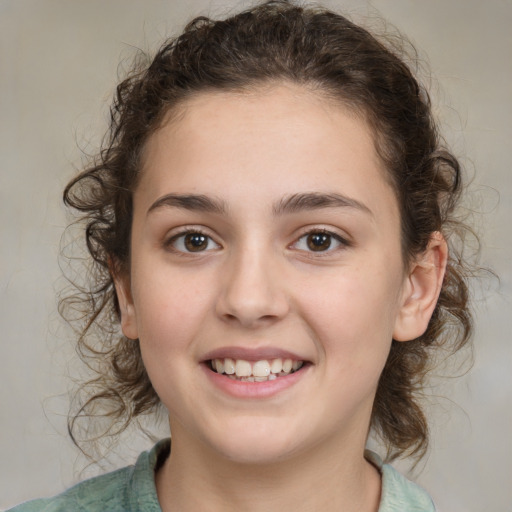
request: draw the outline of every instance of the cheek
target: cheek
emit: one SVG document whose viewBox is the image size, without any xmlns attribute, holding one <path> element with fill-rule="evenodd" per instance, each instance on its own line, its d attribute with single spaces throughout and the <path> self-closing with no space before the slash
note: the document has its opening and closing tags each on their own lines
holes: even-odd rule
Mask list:
<svg viewBox="0 0 512 512">
<path fill-rule="evenodd" d="M 177 418 L 181 417 L 181 411 L 187 409 L 186 404 L 193 401 L 194 394 L 199 392 L 195 383 L 190 381 L 189 376 L 195 369 L 196 361 L 194 357 L 197 341 L 200 337 L 201 330 L 208 307 L 206 303 L 205 294 L 201 292 L 200 287 L 176 275 L 169 275 L 155 272 L 159 279 L 150 276 L 140 280 L 134 297 L 142 359 L 154 388 L 162 401 L 168 409 Z M 188 385 L 183 388 L 185 381 Z"/>
<path fill-rule="evenodd" d="M 209 299 L 205 293 L 206 283 L 188 278 L 186 274 L 178 272 L 164 271 L 160 272 L 149 272 L 145 275 L 139 275 L 134 285 L 134 302 L 141 346 L 151 347 L 153 351 L 157 349 L 159 357 L 164 352 L 169 355 L 181 350 L 187 345 L 201 327 L 202 320 L 209 305 Z"/>
<path fill-rule="evenodd" d="M 368 272 L 365 267 L 346 272 L 340 271 L 338 275 L 333 275 L 323 283 L 318 283 L 306 293 L 302 294 L 301 309 L 308 323 L 313 330 L 320 346 L 320 351 L 326 355 L 327 359 L 345 367 L 362 367 L 375 359 L 378 367 L 386 358 L 390 347 L 395 320 L 398 311 L 399 279 L 383 269 L 379 272 Z"/>
</svg>

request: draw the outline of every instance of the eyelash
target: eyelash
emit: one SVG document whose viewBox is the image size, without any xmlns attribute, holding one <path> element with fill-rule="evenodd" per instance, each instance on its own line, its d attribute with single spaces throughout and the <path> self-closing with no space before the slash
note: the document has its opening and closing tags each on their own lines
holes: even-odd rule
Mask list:
<svg viewBox="0 0 512 512">
<path fill-rule="evenodd" d="M 306 231 L 294 242 L 288 248 L 294 248 L 304 253 L 308 253 L 317 257 L 322 257 L 341 249 L 352 246 L 348 240 L 333 232 L 326 229 L 313 228 Z M 165 248 L 180 255 L 190 255 L 196 253 L 202 253 L 221 248 L 221 246 L 208 234 L 202 230 L 197 228 L 192 229 L 188 228 L 181 231 L 170 237 L 164 244 Z M 186 249 L 186 237 L 189 235 L 194 235 L 205 238 L 206 244 L 206 248 L 195 251 Z M 314 235 L 322 235 L 328 238 L 329 245 L 323 250 L 314 251 L 309 245 L 307 239 Z M 303 239 L 310 249 L 298 247 Z M 179 248 L 176 246 L 180 240 L 183 247 Z M 333 239 L 337 244 L 333 249 L 332 245 Z M 209 248 L 210 244 L 213 244 L 217 247 Z"/>
<path fill-rule="evenodd" d="M 180 255 L 188 255 L 198 253 L 208 252 L 212 250 L 207 247 L 212 243 L 216 245 L 215 249 L 222 247 L 216 242 L 213 239 L 210 235 L 200 229 L 196 228 L 192 229 L 184 229 L 170 237 L 164 244 L 165 248 Z M 207 245 L 206 250 L 202 250 L 194 251 L 186 250 L 186 237 L 189 235 L 196 235 L 205 238 Z M 179 248 L 175 245 L 182 239 L 183 248 Z"/>
<path fill-rule="evenodd" d="M 316 257 L 326 256 L 334 252 L 351 246 L 351 243 L 346 239 L 336 233 L 326 229 L 313 228 L 303 233 L 290 247 L 294 247 L 306 253 L 314 255 Z M 325 250 L 321 250 L 315 251 L 310 248 L 307 239 L 313 235 L 322 235 L 329 238 L 329 244 Z M 305 241 L 309 248 L 301 249 L 297 247 L 301 240 Z M 334 248 L 332 244 L 333 240 L 337 244 Z"/>
</svg>

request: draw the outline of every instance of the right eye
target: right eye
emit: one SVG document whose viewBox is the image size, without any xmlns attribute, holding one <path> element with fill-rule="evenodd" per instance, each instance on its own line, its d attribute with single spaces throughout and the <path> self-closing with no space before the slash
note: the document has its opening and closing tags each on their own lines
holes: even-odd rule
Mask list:
<svg viewBox="0 0 512 512">
<path fill-rule="evenodd" d="M 188 231 L 174 236 L 168 241 L 166 245 L 172 247 L 173 250 L 184 253 L 195 253 L 216 250 L 221 247 L 209 236 L 199 231 Z"/>
</svg>

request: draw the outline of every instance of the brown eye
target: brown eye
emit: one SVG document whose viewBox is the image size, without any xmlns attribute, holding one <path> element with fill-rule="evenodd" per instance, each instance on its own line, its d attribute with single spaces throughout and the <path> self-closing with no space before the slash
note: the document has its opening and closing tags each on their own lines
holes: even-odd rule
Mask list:
<svg viewBox="0 0 512 512">
<path fill-rule="evenodd" d="M 308 248 L 312 251 L 325 251 L 331 247 L 332 239 L 332 235 L 327 233 L 317 232 L 315 233 L 310 233 L 307 237 L 307 244 Z"/>
<path fill-rule="evenodd" d="M 202 251 L 206 249 L 208 245 L 208 237 L 200 233 L 188 233 L 184 238 L 184 244 L 186 249 L 190 252 L 197 252 Z"/>
<path fill-rule="evenodd" d="M 197 231 L 189 231 L 175 236 L 165 245 L 176 252 L 187 253 L 192 253 L 207 252 L 220 249 L 220 245 L 215 242 L 210 236 Z"/>
<path fill-rule="evenodd" d="M 349 247 L 351 244 L 345 239 L 336 233 L 325 230 L 319 230 L 317 231 L 313 230 L 301 236 L 292 246 L 296 250 L 312 253 L 333 253 L 338 250 Z"/>
</svg>

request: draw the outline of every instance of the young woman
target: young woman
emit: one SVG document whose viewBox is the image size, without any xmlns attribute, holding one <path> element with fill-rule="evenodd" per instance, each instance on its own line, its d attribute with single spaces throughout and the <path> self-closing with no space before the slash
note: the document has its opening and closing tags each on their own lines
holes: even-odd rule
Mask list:
<svg viewBox="0 0 512 512">
<path fill-rule="evenodd" d="M 365 448 L 370 431 L 383 441 L 388 461 L 399 455 L 422 456 L 428 443 L 427 421 L 417 396 L 437 350 L 455 350 L 467 342 L 471 331 L 464 267 L 450 240 L 464 227 L 452 218 L 462 186 L 458 161 L 440 144 L 427 95 L 402 59 L 366 31 L 330 11 L 278 1 L 265 3 L 220 22 L 198 17 L 179 37 L 165 43 L 148 67 L 139 67 L 117 87 L 109 138 L 97 161 L 67 185 L 65 203 L 81 212 L 95 272 L 88 303 L 91 309 L 79 341 L 84 351 L 96 325 L 104 330 L 103 348 L 95 347 L 98 375 L 91 395 L 74 420 L 101 412 L 122 425 L 162 404 L 168 410 L 172 441 L 162 440 L 133 466 L 81 483 L 59 496 L 20 505 L 15 511 L 53 510 L 168 511 L 264 510 L 390 512 L 436 510 L 428 494 Z"/>
</svg>

